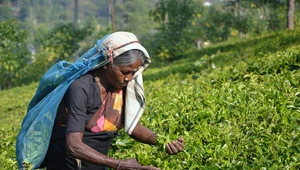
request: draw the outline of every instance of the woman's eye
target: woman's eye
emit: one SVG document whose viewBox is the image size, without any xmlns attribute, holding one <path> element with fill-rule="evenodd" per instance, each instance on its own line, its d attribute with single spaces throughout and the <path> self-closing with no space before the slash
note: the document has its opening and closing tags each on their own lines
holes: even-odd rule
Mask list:
<svg viewBox="0 0 300 170">
<path fill-rule="evenodd" d="M 123 76 L 124 75 L 127 75 L 133 72 L 124 72 L 122 71 Z"/>
</svg>

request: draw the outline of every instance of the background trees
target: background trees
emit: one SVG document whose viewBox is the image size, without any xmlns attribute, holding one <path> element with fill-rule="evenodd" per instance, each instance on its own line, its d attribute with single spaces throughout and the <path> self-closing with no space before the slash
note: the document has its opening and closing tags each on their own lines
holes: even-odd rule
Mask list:
<svg viewBox="0 0 300 170">
<path fill-rule="evenodd" d="M 30 61 L 30 56 L 26 46 L 26 39 L 27 35 L 25 31 L 20 28 L 17 20 L 8 20 L 0 23 L 0 35 L 1 39 L 0 46 L 0 55 L 1 53 L 0 62 L 0 89 L 5 89 L 20 85 L 25 79 L 27 73 L 26 66 Z"/>
<path fill-rule="evenodd" d="M 158 58 L 163 60 L 168 59 L 179 57 L 188 47 L 191 40 L 189 35 L 188 28 L 191 24 L 192 19 L 195 12 L 194 3 L 192 0 L 184 0 L 186 1 L 178 0 L 162 0 L 157 2 L 155 8 L 149 12 L 155 22 L 159 23 L 160 27 L 159 26 L 158 31 L 154 36 L 153 42 L 158 44 L 153 48 L 155 49 L 154 53 L 157 54 Z"/>
<path fill-rule="evenodd" d="M 132 1 L 116 1 L 115 7 L 116 25 L 116 29 L 119 30 L 125 30 L 133 32 L 137 35 L 136 36 L 141 38 L 146 37 L 159 25 L 154 22 L 155 21 L 150 20 L 149 14 L 149 10 L 154 8 L 154 4 L 153 1 L 136 0 Z"/>
<path fill-rule="evenodd" d="M 3 39 L 0 60 L 5 61 L 1 66 L 2 73 L 8 75 L 2 82 L 1 88 L 8 88 L 20 84 L 38 80 L 43 73 L 55 62 L 62 59 L 71 61 L 93 46 L 96 40 L 106 34 L 111 33 L 113 29 L 117 31 L 130 31 L 135 33 L 143 44 L 148 50 L 154 63 L 175 60 L 182 57 L 187 57 L 186 53 L 193 49 L 202 50 L 208 44 L 216 44 L 224 41 L 245 39 L 271 32 L 277 32 L 285 29 L 299 26 L 300 11 L 298 11 L 300 0 L 162 0 L 148 1 L 138 0 L 106 1 L 90 0 L 86 1 L 70 0 L 1 0 L 0 5 L 0 20 L 2 27 L 0 34 Z M 27 74 L 29 78 L 22 79 L 19 73 L 21 69 Z M 114 16 L 114 28 L 111 19 L 112 12 Z M 9 24 L 8 19 L 17 19 Z M 15 62 L 5 63 L 9 59 Z M 22 45 L 17 47 L 13 44 Z M 7 74 L 10 69 L 11 73 Z"/>
</svg>

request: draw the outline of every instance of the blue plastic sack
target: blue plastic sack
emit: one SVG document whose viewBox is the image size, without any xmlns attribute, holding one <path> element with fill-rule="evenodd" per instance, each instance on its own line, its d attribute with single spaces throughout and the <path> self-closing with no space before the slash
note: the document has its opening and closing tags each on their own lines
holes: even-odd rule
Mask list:
<svg viewBox="0 0 300 170">
<path fill-rule="evenodd" d="M 30 103 L 27 110 L 27 113 L 23 120 L 20 131 L 17 138 L 16 147 L 16 155 L 19 169 L 37 169 L 43 161 L 47 152 L 56 115 L 58 107 L 65 93 L 72 82 L 92 69 L 96 66 L 102 66 L 108 63 L 109 61 L 106 54 L 106 49 L 102 47 L 102 42 L 106 36 L 100 40 L 97 40 L 95 47 L 92 48 L 73 63 L 70 63 L 66 61 L 61 61 L 52 66 L 44 75 L 40 81 L 37 91 Z"/>
</svg>

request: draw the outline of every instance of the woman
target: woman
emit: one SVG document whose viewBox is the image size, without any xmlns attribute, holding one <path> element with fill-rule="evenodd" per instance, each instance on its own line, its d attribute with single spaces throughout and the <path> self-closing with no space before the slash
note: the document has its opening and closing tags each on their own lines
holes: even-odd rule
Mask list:
<svg viewBox="0 0 300 170">
<path fill-rule="evenodd" d="M 107 169 L 107 167 L 120 170 L 135 169 L 160 169 L 153 167 L 140 165 L 135 158 L 131 158 L 124 160 L 118 160 L 107 156 L 108 150 L 112 140 L 116 136 L 118 131 L 125 126 L 125 130 L 131 137 L 140 142 L 152 145 L 155 144 L 157 135 L 146 127 L 139 123 L 139 114 L 132 116 L 128 112 L 130 108 L 139 106 L 139 103 L 132 105 L 130 98 L 131 90 L 139 88 L 142 89 L 141 85 L 133 86 L 139 83 L 138 77 L 151 61 L 146 50 L 139 44 L 135 35 L 128 32 L 115 32 L 107 37 L 103 42 L 104 47 L 107 49 L 110 62 L 103 66 L 100 65 L 95 67 L 89 72 L 73 82 L 67 91 L 59 107 L 57 114 L 49 148 L 45 159 L 46 169 Z M 168 154 L 175 154 L 181 151 L 184 146 L 182 137 L 167 144 L 166 146 Z M 128 127 L 124 124 L 131 124 Z"/>
</svg>

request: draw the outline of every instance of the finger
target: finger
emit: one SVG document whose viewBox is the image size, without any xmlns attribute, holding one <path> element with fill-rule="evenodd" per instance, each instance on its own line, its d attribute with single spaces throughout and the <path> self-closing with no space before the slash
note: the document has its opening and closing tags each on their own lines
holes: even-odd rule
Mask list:
<svg viewBox="0 0 300 170">
<path fill-rule="evenodd" d="M 167 153 L 169 154 L 173 154 L 173 153 L 169 145 L 169 144 L 170 143 L 166 144 Z"/>
<path fill-rule="evenodd" d="M 160 168 L 149 166 L 141 166 L 141 170 L 160 170 Z"/>
<path fill-rule="evenodd" d="M 184 142 L 184 138 L 180 137 L 179 136 L 178 141 L 179 141 L 183 143 Z"/>
<path fill-rule="evenodd" d="M 183 148 L 180 144 L 180 142 L 176 141 L 174 143 L 173 141 L 173 146 L 176 147 L 176 148 L 178 152 L 175 153 L 177 153 L 182 151 L 183 149 Z"/>
<path fill-rule="evenodd" d="M 175 142 L 178 144 L 183 148 L 184 148 L 184 143 L 179 141 Z"/>
<path fill-rule="evenodd" d="M 174 146 L 174 142 L 170 142 L 172 143 L 169 143 L 169 146 L 172 151 L 173 154 L 177 153 L 178 151 L 176 147 Z"/>
</svg>

